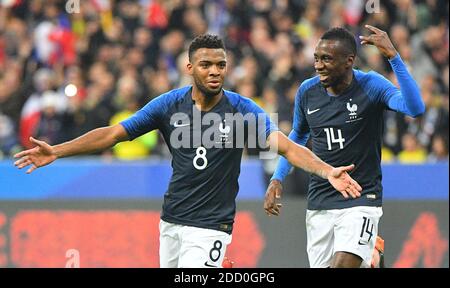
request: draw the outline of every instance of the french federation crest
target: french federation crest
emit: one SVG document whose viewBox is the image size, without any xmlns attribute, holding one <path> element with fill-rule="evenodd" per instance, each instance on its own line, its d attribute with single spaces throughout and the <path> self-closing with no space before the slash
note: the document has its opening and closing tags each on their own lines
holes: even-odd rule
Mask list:
<svg viewBox="0 0 450 288">
<path fill-rule="evenodd" d="M 351 103 L 352 99 L 350 99 L 350 102 L 347 102 L 347 107 L 346 105 L 348 112 L 349 110 L 350 114 L 349 112 L 350 120 L 356 119 L 357 118 L 357 114 L 356 112 L 358 108 L 357 104 L 353 104 Z"/>
<path fill-rule="evenodd" d="M 221 133 L 220 137 L 220 141 L 223 143 L 227 143 L 228 141 L 228 134 L 229 134 L 231 129 L 230 126 L 226 125 L 225 124 L 225 120 L 226 122 L 225 118 L 221 124 L 220 122 L 219 128 L 219 132 Z"/>
</svg>

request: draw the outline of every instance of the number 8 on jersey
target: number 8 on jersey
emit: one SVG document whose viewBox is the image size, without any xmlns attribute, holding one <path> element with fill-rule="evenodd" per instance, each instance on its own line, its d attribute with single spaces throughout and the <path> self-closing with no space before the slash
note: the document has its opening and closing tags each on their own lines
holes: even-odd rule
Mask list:
<svg viewBox="0 0 450 288">
<path fill-rule="evenodd" d="M 207 152 L 206 148 L 205 148 L 201 146 L 196 149 L 196 155 L 193 159 L 193 165 L 196 169 L 201 170 L 205 169 L 208 163 L 206 156 L 206 152 Z M 203 164 L 199 165 L 198 161 L 201 160 L 200 163 L 202 163 Z"/>
</svg>

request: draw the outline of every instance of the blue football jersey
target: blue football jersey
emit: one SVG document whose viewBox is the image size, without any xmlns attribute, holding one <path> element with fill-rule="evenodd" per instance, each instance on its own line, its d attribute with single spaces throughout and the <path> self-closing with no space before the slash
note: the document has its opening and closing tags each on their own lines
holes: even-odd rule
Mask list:
<svg viewBox="0 0 450 288">
<path fill-rule="evenodd" d="M 425 108 L 419 91 L 415 82 L 408 72 L 399 55 L 389 61 L 400 83 L 400 90 L 381 75 L 373 71 L 367 73 L 353 68 L 353 80 L 347 89 L 337 96 L 329 95 L 317 76 L 304 81 L 298 91 L 295 100 L 293 128 L 288 138 L 304 146 L 310 137 L 312 144 L 312 151 L 325 162 L 336 167 L 346 165 L 355 164 L 355 169 L 350 172 L 351 177 L 357 181 L 363 189 L 361 197 L 355 199 L 351 198 L 346 199 L 332 187 L 328 181 L 312 174 L 307 196 L 308 202 L 308 209 L 313 210 L 342 209 L 356 206 L 382 206 L 382 189 L 381 154 L 383 127 L 383 112 L 388 109 L 404 113 L 411 116 L 421 115 Z M 282 157 L 272 179 L 283 180 L 292 166 Z"/>
<path fill-rule="evenodd" d="M 219 102 L 208 112 L 200 111 L 196 108 L 192 96 L 192 86 L 189 86 L 170 91 L 154 99 L 132 116 L 121 123 L 127 132 L 131 140 L 152 130 L 159 129 L 171 152 L 173 172 L 167 192 L 165 193 L 161 219 L 171 223 L 218 230 L 231 233 L 233 225 L 236 207 L 235 200 L 239 189 L 238 180 L 243 149 L 243 142 L 249 142 L 255 138 L 266 139 L 271 132 L 278 130 L 264 111 L 251 100 L 238 94 L 225 90 Z M 244 121 L 232 121 L 233 117 Z M 255 127 L 253 120 L 260 124 Z"/>
</svg>

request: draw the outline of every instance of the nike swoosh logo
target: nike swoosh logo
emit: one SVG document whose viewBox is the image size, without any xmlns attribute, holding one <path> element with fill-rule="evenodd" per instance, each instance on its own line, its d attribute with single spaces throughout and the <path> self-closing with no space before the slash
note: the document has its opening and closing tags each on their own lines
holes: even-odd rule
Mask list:
<svg viewBox="0 0 450 288">
<path fill-rule="evenodd" d="M 212 265 L 208 263 L 208 262 L 207 260 L 204 264 L 205 266 L 210 267 L 217 268 L 217 266 Z"/>
<path fill-rule="evenodd" d="M 369 243 L 363 242 L 362 243 L 360 239 L 358 242 L 359 245 L 366 245 Z"/>
<path fill-rule="evenodd" d="M 183 127 L 188 126 L 191 124 L 189 123 L 185 123 L 185 124 L 178 122 L 176 122 L 172 125 L 177 128 L 179 127 Z"/>
<path fill-rule="evenodd" d="M 309 109 L 308 107 L 307 114 L 309 115 L 314 113 L 320 110 L 320 108 L 313 110 L 309 110 Z"/>
</svg>

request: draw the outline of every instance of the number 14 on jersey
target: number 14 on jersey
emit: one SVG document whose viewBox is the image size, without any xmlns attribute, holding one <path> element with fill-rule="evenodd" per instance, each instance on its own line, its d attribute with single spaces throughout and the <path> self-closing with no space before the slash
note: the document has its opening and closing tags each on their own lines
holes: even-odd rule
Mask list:
<svg viewBox="0 0 450 288">
<path fill-rule="evenodd" d="M 341 129 L 337 129 L 337 138 L 335 135 L 334 129 L 332 128 L 325 128 L 324 130 L 326 134 L 328 147 L 328 150 L 332 150 L 332 144 L 335 143 L 339 143 L 339 148 L 342 149 L 343 149 L 345 140 L 346 139 L 342 137 L 342 133 Z"/>
</svg>

